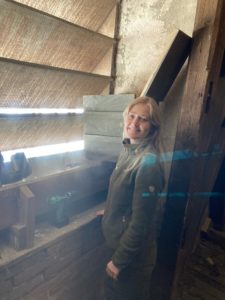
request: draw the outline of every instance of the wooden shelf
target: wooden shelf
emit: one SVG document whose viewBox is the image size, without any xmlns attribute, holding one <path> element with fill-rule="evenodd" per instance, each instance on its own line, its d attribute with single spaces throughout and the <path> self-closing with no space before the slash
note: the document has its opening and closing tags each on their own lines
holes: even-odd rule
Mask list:
<svg viewBox="0 0 225 300">
<path fill-rule="evenodd" d="M 89 197 L 89 202 L 94 195 L 107 189 L 110 175 L 112 170 L 100 161 L 92 161 L 88 160 L 78 167 L 62 170 L 54 174 L 49 175 L 36 178 L 28 178 L 22 181 L 5 185 L 0 188 L 0 230 L 10 228 L 9 233 L 14 246 L 17 250 L 32 247 L 34 237 L 35 217 L 41 214 L 46 214 L 50 208 L 47 199 L 50 197 L 58 195 L 63 195 L 71 191 L 75 192 L 73 201 L 84 201 Z M 91 203 L 87 203 L 85 205 L 91 207 Z"/>
</svg>

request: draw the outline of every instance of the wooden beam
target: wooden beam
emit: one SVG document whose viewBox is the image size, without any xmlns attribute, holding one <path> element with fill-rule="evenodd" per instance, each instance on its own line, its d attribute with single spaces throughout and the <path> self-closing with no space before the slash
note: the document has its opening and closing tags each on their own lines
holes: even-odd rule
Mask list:
<svg viewBox="0 0 225 300">
<path fill-rule="evenodd" d="M 218 1 L 218 4 L 214 21 L 214 26 L 212 26 L 212 41 L 209 53 L 207 68 L 208 75 L 204 97 L 203 105 L 199 121 L 199 129 L 196 147 L 197 152 L 202 158 L 198 159 L 192 170 L 190 180 L 190 186 L 189 190 L 192 194 L 196 192 L 202 192 L 209 193 L 209 197 L 201 197 L 196 201 L 195 197 L 189 199 L 187 210 L 187 224 L 186 237 L 184 247 L 187 253 L 193 251 L 199 239 L 199 233 L 204 214 L 207 208 L 210 195 L 212 191 L 221 165 L 225 154 L 225 130 L 221 126 L 223 121 L 225 109 L 225 80 L 220 75 L 225 46 L 225 39 L 224 35 L 225 25 L 224 17 L 225 13 L 225 5 L 224 1 Z M 199 210 L 199 214 L 195 213 Z"/>
<path fill-rule="evenodd" d="M 18 219 L 17 203 L 18 193 L 16 190 L 7 190 L 9 191 L 5 191 L 1 192 L 0 201 L 0 230 L 7 228 L 12 225 L 16 223 Z"/>
<path fill-rule="evenodd" d="M 21 250 L 23 249 L 32 247 L 34 242 L 35 219 L 35 197 L 34 195 L 28 187 L 28 186 L 24 185 L 19 188 L 20 192 L 18 203 L 19 217 L 18 224 L 14 224 L 11 228 L 10 237 L 10 239 L 13 245 L 16 250 Z"/>
<path fill-rule="evenodd" d="M 223 55 L 220 44 L 222 44 L 224 49 L 224 35 L 225 25 L 224 21 L 225 7 L 225 1 L 208 1 L 206 6 L 206 1 L 199 1 L 197 10 L 195 30 L 195 43 L 190 63 L 186 88 L 186 93 L 183 100 L 187 103 L 189 98 L 189 104 L 184 108 L 182 117 L 188 122 L 187 117 L 191 125 L 185 127 L 187 133 L 189 133 L 189 147 L 197 157 L 193 160 L 193 164 L 185 172 L 189 172 L 189 183 L 186 212 L 186 216 L 184 228 L 185 234 L 181 250 L 178 257 L 176 275 L 174 283 L 175 287 L 173 296 L 176 300 L 176 286 L 190 255 L 199 240 L 200 230 L 206 210 L 208 206 L 208 201 L 212 190 L 224 156 L 225 144 L 225 137 L 224 133 L 221 129 L 222 118 L 221 113 L 224 109 L 225 95 L 224 97 L 225 81 L 221 82 L 219 77 Z M 191 76 L 195 81 L 195 83 L 191 81 Z M 195 104 L 190 101 L 191 96 Z M 202 24 L 207 26 L 202 28 Z"/>
<path fill-rule="evenodd" d="M 214 140 L 210 138 L 207 143 L 203 143 L 201 134 L 203 125 L 202 121 L 205 113 L 205 107 L 209 92 L 208 88 L 212 79 L 212 74 L 218 74 L 215 70 L 219 65 L 209 65 L 210 57 L 214 50 L 215 57 L 220 55 L 215 45 L 218 41 L 218 31 L 214 26 L 221 26 L 221 19 L 222 13 L 221 4 L 225 5 L 224 1 L 216 0 L 207 1 L 201 0 L 198 3 L 194 35 L 194 41 L 189 62 L 187 78 L 182 103 L 177 130 L 174 149 L 174 153 L 168 187 L 168 195 L 160 242 L 158 274 L 164 274 L 166 281 L 159 277 L 156 285 L 160 286 L 163 296 L 170 300 L 173 286 L 173 293 L 172 298 L 176 300 L 176 288 L 185 264 L 196 239 L 196 226 L 198 227 L 206 204 L 204 192 L 209 192 L 207 183 L 205 171 L 209 165 L 208 162 L 209 157 L 212 158 Z M 218 171 L 218 164 L 213 167 L 216 175 Z M 186 249 L 187 233 L 189 237 L 188 241 L 189 245 Z M 195 215 L 189 213 L 190 210 L 195 211 Z M 217 101 L 224 102 L 224 97 Z M 214 120 L 219 115 L 215 114 Z M 218 156 L 218 162 L 222 158 Z M 211 122 L 210 126 L 215 128 Z M 177 267 L 175 276 L 175 267 Z M 217 80 L 217 76 L 213 79 Z M 220 22 L 217 21 L 219 17 Z"/>
<path fill-rule="evenodd" d="M 183 65 L 190 53 L 191 49 L 192 40 L 189 36 L 182 32 L 183 31 L 178 30 L 168 50 L 163 58 L 161 63 L 159 67 L 151 77 L 148 81 L 143 90 L 141 94 L 142 96 L 146 96 L 153 97 L 157 101 L 163 101 L 172 85 Z"/>
</svg>

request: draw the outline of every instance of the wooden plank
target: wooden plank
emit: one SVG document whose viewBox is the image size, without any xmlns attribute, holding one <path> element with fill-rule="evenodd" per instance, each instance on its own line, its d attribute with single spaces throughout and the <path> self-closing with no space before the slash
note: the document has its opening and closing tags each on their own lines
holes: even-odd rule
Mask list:
<svg viewBox="0 0 225 300">
<path fill-rule="evenodd" d="M 0 199 L 0 230 L 7 228 L 12 225 L 16 223 L 18 219 L 18 215 L 17 202 L 18 192 L 15 190 L 11 190 L 7 191 L 1 192 Z"/>
<path fill-rule="evenodd" d="M 0 117 L 0 126 L 1 130 L 0 135 L 0 148 L 3 152 L 3 150 L 8 150 L 52 144 L 64 143 L 83 139 L 83 127 L 82 116 L 67 115 L 63 116 L 64 115 L 43 116 L 37 115 L 35 116 L 25 116 L 21 117 L 17 116 Z"/>
<path fill-rule="evenodd" d="M 113 49 L 114 48 L 110 48 L 99 63 L 98 61 L 95 68 L 93 68 L 92 73 L 96 74 L 109 75 L 109 70 L 111 70 L 112 59 Z M 110 74 L 111 76 L 111 73 Z"/>
<path fill-rule="evenodd" d="M 122 8 L 121 5 L 121 1 L 117 1 L 117 3 L 115 9 L 115 20 L 114 33 L 114 37 L 116 40 L 116 44 L 115 42 L 113 46 L 112 57 L 111 72 L 111 76 L 114 78 L 116 78 L 117 74 L 117 56 L 118 50 L 119 38 L 121 18 L 122 12 L 121 13 Z M 110 82 L 110 94 L 115 94 L 115 80 Z"/>
<path fill-rule="evenodd" d="M 92 111 L 119 112 L 123 111 L 127 105 L 129 103 L 134 99 L 134 95 L 132 94 L 121 94 L 119 95 L 106 95 L 108 96 L 103 95 L 95 96 L 97 95 L 89 96 L 84 96 L 83 99 L 83 104 L 85 111 Z"/>
<path fill-rule="evenodd" d="M 32 182 L 28 183 L 29 188 L 36 197 L 35 207 L 36 215 L 43 214 L 48 212 L 48 198 L 57 195 L 62 196 L 69 192 L 72 192 L 74 201 L 76 201 L 90 197 L 96 193 L 103 191 L 107 189 L 109 177 L 108 170 L 102 166 L 101 162 L 96 160 L 95 162 L 89 162 L 85 165 L 79 166 L 70 170 L 66 170 L 57 174 L 46 176 Z"/>
<path fill-rule="evenodd" d="M 1 230 L 15 224 L 12 228 L 12 235 L 15 246 L 24 245 L 25 237 L 32 232 L 27 232 L 27 224 L 32 222 L 34 214 L 33 208 L 36 216 L 45 214 L 49 211 L 48 198 L 55 196 L 63 196 L 69 192 L 73 192 L 73 202 L 83 201 L 87 198 L 90 198 L 97 193 L 99 193 L 107 190 L 109 178 L 112 170 L 110 163 L 108 166 L 97 158 L 95 161 L 85 161 L 79 166 L 61 171 L 57 173 L 44 176 L 29 179 L 25 182 L 21 181 L 13 184 L 10 184 L 0 187 L 0 230 Z M 17 202 L 18 196 L 18 190 L 21 190 L 19 202 L 19 207 Z M 10 198 L 6 195 L 12 195 L 13 193 L 17 193 L 15 197 Z M 35 195 L 35 202 L 32 196 Z M 18 241 L 21 237 L 21 243 Z M 30 230 L 33 229 L 31 225 Z"/>
<path fill-rule="evenodd" d="M 164 274 L 168 281 L 166 282 L 158 276 L 158 286 L 163 287 L 165 294 L 171 296 L 172 289 L 171 288 L 173 281 L 173 292 L 172 299 L 177 299 L 176 294 L 179 279 L 188 260 L 190 253 L 193 249 L 193 245 L 196 238 L 196 225 L 198 228 L 201 222 L 201 218 L 204 214 L 204 208 L 207 201 L 202 193 L 208 190 L 206 170 L 211 152 L 208 147 L 201 143 L 201 134 L 202 120 L 204 113 L 205 100 L 208 95 L 208 84 L 215 69 L 213 64 L 211 71 L 207 69 L 207 64 L 209 59 L 211 47 L 214 47 L 214 40 L 218 38 L 213 29 L 216 16 L 222 12 L 218 9 L 220 1 L 205 1 L 200 0 L 198 3 L 198 12 L 202 12 L 196 15 L 196 25 L 201 19 L 204 27 L 199 30 L 195 25 L 194 41 L 190 58 L 189 63 L 186 85 L 184 90 L 176 137 L 174 150 L 182 153 L 181 159 L 173 159 L 168 187 L 168 194 L 160 241 L 160 247 L 159 256 L 160 263 L 158 274 Z M 191 218 L 187 216 L 189 209 L 196 212 Z M 212 147 L 214 142 L 211 138 L 208 145 Z M 216 172 L 218 166 L 216 164 L 211 171 Z M 178 251 L 180 246 L 182 247 L 178 256 Z M 187 234 L 189 237 L 187 241 Z"/>
<path fill-rule="evenodd" d="M 26 226 L 23 224 L 15 224 L 11 226 L 10 231 L 9 238 L 11 246 L 16 250 L 19 251 L 30 247 L 26 247 Z"/>
<path fill-rule="evenodd" d="M 161 64 L 154 74 L 151 77 L 148 81 L 141 94 L 141 95 L 146 96 L 152 97 L 158 101 L 163 101 L 163 100 L 171 87 L 175 79 L 182 67 L 185 61 L 190 53 L 191 47 L 191 43 L 192 39 L 186 34 L 179 30 L 175 36 L 168 50 L 163 59 Z"/>
<path fill-rule="evenodd" d="M 189 138 L 188 143 L 186 140 L 186 147 L 188 147 L 200 157 L 194 160 L 194 164 L 189 166 L 185 171 L 189 176 L 188 184 L 189 188 L 188 206 L 186 208 L 185 237 L 183 241 L 183 248 L 179 254 L 175 282 L 175 286 L 183 270 L 184 262 L 188 262 L 189 255 L 194 249 L 199 238 L 200 229 L 205 215 L 208 204 L 209 195 L 212 190 L 222 161 L 224 156 L 225 144 L 225 136 L 221 129 L 221 123 L 222 119 L 220 110 L 224 109 L 224 95 L 219 94 L 225 89 L 225 82 L 221 83 L 219 77 L 223 53 L 220 48 L 221 43 L 224 44 L 224 23 L 225 3 L 222 1 L 209 1 L 206 6 L 204 1 L 199 1 L 198 6 L 198 12 L 195 26 L 198 28 L 200 21 L 207 17 L 208 27 L 195 31 L 195 37 L 194 48 L 192 52 L 188 75 L 188 79 L 183 100 L 185 104 L 182 109 L 181 116 L 185 124 L 178 124 L 179 132 L 178 140 L 182 141 L 182 145 L 185 145 L 185 141 L 181 139 L 182 130 L 186 130 L 186 135 L 182 134 L 186 139 Z M 213 52 L 213 64 L 209 64 Z M 210 87 L 212 82 L 214 86 L 213 89 Z M 209 130 L 204 130 L 206 125 Z M 190 96 L 194 102 L 190 101 Z M 219 122 L 214 122 L 219 118 Z"/>
<path fill-rule="evenodd" d="M 117 19 L 117 10 L 119 5 L 120 5 L 117 0 L 117 3 L 111 11 L 107 17 L 104 22 L 98 30 L 99 33 L 109 36 L 113 38 L 115 37 L 116 39 L 115 32 L 116 24 L 118 20 Z"/>
<path fill-rule="evenodd" d="M 112 47 L 114 41 L 110 38 L 97 33 L 94 33 L 82 28 L 48 16 L 21 6 L 14 3 L 2 0 L 0 3 L 0 25 L 1 29 L 0 50 L 0 57 L 35 63 L 80 71 L 89 72 L 95 67 L 97 62 L 101 61 L 106 52 Z"/>
<path fill-rule="evenodd" d="M 50 2 L 43 0 L 36 1 L 30 0 L 15 0 L 14 2 L 20 3 L 36 9 L 41 11 L 68 21 L 70 22 L 97 32 L 102 25 L 112 10 L 116 3 L 116 0 L 95 0 L 94 5 L 92 0 L 63 0 L 65 1 L 58 0 L 54 0 Z M 107 34 L 109 30 L 104 30 L 102 34 Z"/>
<path fill-rule="evenodd" d="M 11 228 L 10 235 L 10 239 L 12 244 L 16 250 L 21 250 L 23 249 L 32 247 L 34 242 L 35 220 L 35 197 L 34 195 L 28 187 L 28 186 L 24 185 L 19 188 L 19 192 L 18 207 L 19 216 L 18 223 L 13 225 Z"/>
<path fill-rule="evenodd" d="M 27 178 L 26 181 L 19 181 L 14 183 L 3 185 L 0 188 L 0 193 L 18 188 L 19 187 L 26 185 L 30 188 L 30 184 L 32 184 L 38 182 L 46 181 L 50 178 L 60 177 L 61 176 L 66 175 L 64 176 L 69 176 L 68 174 L 80 172 L 81 170 L 85 170 L 92 167 L 95 167 L 101 163 L 99 159 L 94 161 L 92 161 L 84 159 L 81 165 L 81 161 L 79 161 L 78 165 L 73 166 L 62 170 L 61 168 L 50 173 L 45 172 L 41 175 L 37 177 L 37 176 Z M 48 160 L 44 160 L 46 161 L 41 163 L 48 163 Z M 50 161 L 51 163 L 51 158 Z"/>
<path fill-rule="evenodd" d="M 122 148 L 122 138 L 116 137 L 112 137 L 93 135 L 86 135 L 84 136 L 85 144 L 85 150 L 90 152 L 107 155 L 111 156 L 118 157 L 119 154 Z"/>
<path fill-rule="evenodd" d="M 84 133 L 87 135 L 100 135 L 107 136 L 118 137 L 122 138 L 123 124 L 123 119 L 122 112 L 86 112 L 84 118 L 85 126 Z"/>
<path fill-rule="evenodd" d="M 100 95 L 102 91 L 109 83 L 111 78 L 104 76 L 99 76 L 92 74 L 73 71 L 68 71 L 64 69 L 53 68 L 49 68 L 32 64 L 23 64 L 8 60 L 0 60 L 0 76 L 1 80 L 0 91 L 0 107 L 7 107 L 36 108 L 44 107 L 47 108 L 77 108 L 82 107 L 82 96 L 95 93 Z"/>
<path fill-rule="evenodd" d="M 20 187 L 20 196 L 19 200 L 20 212 L 20 219 L 19 223 L 24 224 L 26 227 L 26 245 L 25 243 L 26 248 L 29 248 L 33 246 L 34 239 L 35 221 L 35 197 L 31 190 L 30 190 L 28 186 L 24 186 Z"/>
<path fill-rule="evenodd" d="M 224 117 L 225 105 L 225 79 L 220 77 L 220 72 L 223 58 L 225 43 L 224 31 L 225 29 L 224 17 L 225 11 L 225 3 L 219 0 L 215 16 L 212 31 L 212 42 L 209 53 L 209 58 L 213 60 L 213 63 L 210 67 L 206 87 L 203 110 L 200 121 L 199 132 L 199 137 L 197 147 L 199 152 L 205 154 L 205 159 L 196 164 L 191 176 L 190 191 L 199 191 L 212 192 L 217 177 L 225 155 L 225 130 L 221 126 Z M 188 228 L 186 234 L 186 251 L 192 251 L 199 239 L 199 234 L 200 228 L 205 211 L 208 207 L 208 202 L 210 195 L 205 199 L 199 199 L 199 201 L 195 201 L 195 199 L 190 199 L 190 201 L 187 212 L 187 216 Z M 202 215 L 196 213 L 196 211 L 202 212 Z M 206 67 L 209 68 L 209 63 Z M 213 52 L 213 59 L 211 56 Z"/>
</svg>

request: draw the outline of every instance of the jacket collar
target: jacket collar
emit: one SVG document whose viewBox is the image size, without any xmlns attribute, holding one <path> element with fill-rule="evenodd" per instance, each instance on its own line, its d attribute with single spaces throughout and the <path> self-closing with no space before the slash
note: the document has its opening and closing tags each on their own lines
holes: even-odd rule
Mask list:
<svg viewBox="0 0 225 300">
<path fill-rule="evenodd" d="M 144 145 L 140 144 L 132 144 L 130 143 L 130 139 L 126 138 L 123 141 L 123 145 L 125 149 L 128 153 L 135 154 L 135 155 L 138 154 L 143 151 L 144 147 L 145 149 Z"/>
<path fill-rule="evenodd" d="M 129 153 L 136 154 L 134 155 L 139 154 L 145 152 L 144 150 L 149 150 L 146 152 L 150 152 L 155 153 L 155 151 L 149 143 L 149 141 L 145 140 L 142 143 L 138 144 L 131 144 L 129 138 L 124 138 L 123 141 L 123 145 L 125 150 Z"/>
</svg>

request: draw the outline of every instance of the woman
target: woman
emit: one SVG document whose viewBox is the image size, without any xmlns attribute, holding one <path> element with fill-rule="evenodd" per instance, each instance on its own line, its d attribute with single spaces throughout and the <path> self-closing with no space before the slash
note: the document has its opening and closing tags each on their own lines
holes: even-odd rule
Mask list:
<svg viewBox="0 0 225 300">
<path fill-rule="evenodd" d="M 149 283 L 156 257 L 157 218 L 156 214 L 159 194 L 162 190 L 164 182 L 163 170 L 159 158 L 160 151 L 159 138 L 160 123 L 157 105 L 153 99 L 148 97 L 139 97 L 130 103 L 124 112 L 124 146 L 121 154 L 118 160 L 116 167 L 111 176 L 105 211 L 103 216 L 102 225 L 103 233 L 107 244 L 111 252 L 111 258 L 106 267 L 105 294 L 105 300 L 141 300 L 148 299 Z"/>
</svg>

